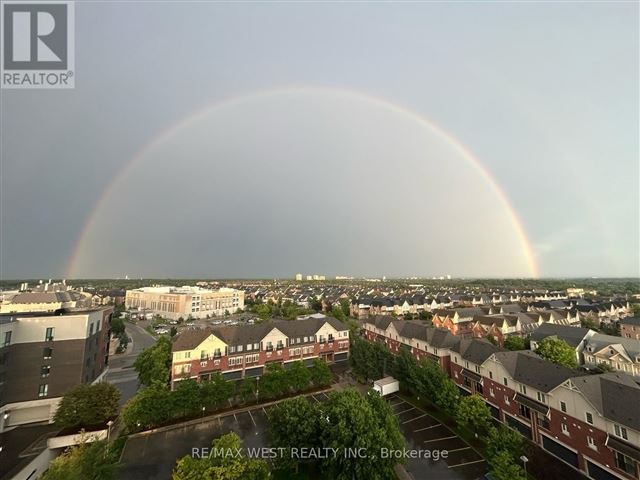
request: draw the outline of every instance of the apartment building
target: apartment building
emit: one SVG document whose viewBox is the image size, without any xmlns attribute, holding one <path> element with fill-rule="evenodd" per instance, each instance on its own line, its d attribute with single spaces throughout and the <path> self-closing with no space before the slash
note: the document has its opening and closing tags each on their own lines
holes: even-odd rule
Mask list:
<svg viewBox="0 0 640 480">
<path fill-rule="evenodd" d="M 51 421 L 61 398 L 66 391 L 81 383 L 90 383 L 99 380 L 108 363 L 109 326 L 112 308 L 105 307 L 85 310 L 58 310 L 54 313 L 36 313 L 0 314 L 0 432 L 10 427 L 36 422 Z"/>
<path fill-rule="evenodd" d="M 383 342 L 394 353 L 406 348 L 417 358 L 429 358 L 437 361 L 458 386 L 462 395 L 477 394 L 482 396 L 490 409 L 494 418 L 517 430 L 524 436 L 585 475 L 595 480 L 640 479 L 640 386 L 627 374 L 615 373 L 584 375 L 546 361 L 531 351 L 505 351 L 483 339 L 467 339 L 455 336 L 446 330 L 427 327 L 417 322 L 377 318 L 365 322 L 363 334 L 368 340 Z"/>
<path fill-rule="evenodd" d="M 206 318 L 213 316 L 220 316 L 237 311 L 244 308 L 244 291 L 228 288 L 221 288 L 217 290 L 212 290 L 199 287 L 187 286 L 178 287 L 166 286 L 157 286 L 155 287 L 147 287 L 126 291 L 125 305 L 126 309 L 137 309 L 171 319 Z"/>
<path fill-rule="evenodd" d="M 245 377 L 256 377 L 262 375 L 267 364 L 274 362 L 280 363 L 286 368 L 291 362 L 302 361 L 309 366 L 317 357 L 329 363 L 347 361 L 349 353 L 349 328 L 337 319 L 330 317 L 319 318 L 313 316 L 305 319 L 288 321 L 280 320 L 253 325 L 240 325 L 186 330 L 179 334 L 172 346 L 172 367 L 171 372 L 172 388 L 178 382 L 186 378 L 193 378 L 199 381 L 209 379 L 212 374 L 220 373 L 228 380 L 235 380 Z"/>
</svg>

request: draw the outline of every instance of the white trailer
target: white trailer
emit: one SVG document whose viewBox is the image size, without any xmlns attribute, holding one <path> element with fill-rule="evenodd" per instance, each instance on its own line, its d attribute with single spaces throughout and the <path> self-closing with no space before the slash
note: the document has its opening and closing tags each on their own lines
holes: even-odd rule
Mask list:
<svg viewBox="0 0 640 480">
<path fill-rule="evenodd" d="M 392 377 L 389 376 L 382 379 L 374 381 L 373 389 L 378 392 L 381 396 L 385 396 L 399 391 L 399 381 Z"/>
</svg>

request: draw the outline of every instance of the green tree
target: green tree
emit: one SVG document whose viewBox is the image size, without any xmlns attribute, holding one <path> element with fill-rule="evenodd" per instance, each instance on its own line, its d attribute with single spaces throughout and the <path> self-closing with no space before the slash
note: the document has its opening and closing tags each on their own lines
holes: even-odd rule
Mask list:
<svg viewBox="0 0 640 480">
<path fill-rule="evenodd" d="M 504 347 L 509 350 L 514 351 L 521 350 L 525 350 L 525 342 L 524 338 L 517 336 L 508 336 L 504 342 Z"/>
<path fill-rule="evenodd" d="M 288 388 L 288 380 L 282 365 L 278 363 L 271 363 L 266 366 L 264 373 L 260 380 L 259 387 L 259 393 L 262 398 L 274 398 L 286 392 Z"/>
<path fill-rule="evenodd" d="M 271 313 L 271 309 L 269 305 L 267 304 L 256 304 L 253 308 L 254 313 L 258 315 L 259 317 L 264 319 L 269 317 Z"/>
<path fill-rule="evenodd" d="M 111 331 L 114 336 L 118 336 L 124 333 L 125 331 L 125 324 L 123 319 L 119 317 L 112 317 L 111 320 L 110 325 L 110 329 Z"/>
<path fill-rule="evenodd" d="M 320 300 L 315 296 L 313 296 L 313 297 L 309 299 L 309 306 L 313 311 L 318 312 L 322 311 L 322 301 Z"/>
<path fill-rule="evenodd" d="M 306 368 L 300 360 L 292 363 L 286 372 L 287 382 L 290 387 L 296 392 L 302 391 L 309 388 L 311 380 L 311 373 L 307 367 Z"/>
<path fill-rule="evenodd" d="M 155 382 L 159 382 L 163 384 L 168 384 L 170 376 L 170 371 L 172 359 L 171 351 L 172 343 L 170 338 L 166 336 L 161 336 L 156 343 L 139 354 L 134 363 L 134 367 L 138 374 L 138 378 L 141 384 L 148 386 Z"/>
<path fill-rule="evenodd" d="M 125 425 L 132 431 L 148 428 L 152 427 L 167 421 L 172 417 L 174 410 L 171 393 L 163 384 L 155 383 L 148 387 L 143 388 L 123 406 L 121 417 Z"/>
<path fill-rule="evenodd" d="M 524 448 L 524 443 L 521 435 L 518 431 L 501 424 L 497 427 L 490 427 L 487 439 L 487 449 L 486 447 L 487 458 L 490 460 L 500 453 L 506 452 L 513 458 L 518 458 L 523 454 Z"/>
<path fill-rule="evenodd" d="M 321 413 L 318 402 L 310 402 L 304 397 L 295 397 L 278 404 L 269 411 L 269 421 L 271 446 L 288 450 L 278 458 L 278 467 L 283 468 L 289 468 L 298 469 L 299 460 L 290 455 L 290 448 L 308 448 L 317 447 L 317 440 L 320 434 L 322 425 L 320 423 Z"/>
<path fill-rule="evenodd" d="M 73 388 L 65 393 L 55 414 L 54 420 L 56 424 L 63 427 L 78 426 L 85 426 L 101 424 L 117 416 L 119 408 L 120 393 L 116 387 L 111 384 L 105 382 L 101 382 L 93 385 L 85 384 L 81 384 Z"/>
<path fill-rule="evenodd" d="M 241 381 L 236 384 L 238 394 L 242 400 L 242 401 L 247 402 L 252 400 L 256 400 L 257 385 L 257 381 L 255 377 L 246 377 Z"/>
<path fill-rule="evenodd" d="M 335 318 L 341 321 L 345 320 L 347 316 L 344 313 L 343 309 L 338 305 L 333 305 L 333 306 L 331 310 L 331 315 Z"/>
<path fill-rule="evenodd" d="M 314 359 L 313 364 L 309 367 L 310 379 L 314 386 L 319 387 L 326 386 L 330 385 L 333 378 L 333 375 L 327 363 L 319 359 Z"/>
<path fill-rule="evenodd" d="M 199 384 L 193 379 L 187 379 L 177 382 L 176 388 L 171 394 L 172 411 L 174 415 L 181 416 L 187 416 L 196 413 L 203 406 L 201 392 Z"/>
<path fill-rule="evenodd" d="M 346 318 L 350 316 L 350 303 L 348 299 L 341 299 L 340 302 L 340 306 L 342 310 L 345 319 Z"/>
<path fill-rule="evenodd" d="M 88 442 L 88 438 L 84 437 L 78 445 L 72 446 L 51 462 L 46 472 L 42 475 L 41 480 L 62 480 L 79 479 L 102 480 L 111 480 L 115 478 L 118 459 L 116 453 L 109 449 L 105 441 Z"/>
<path fill-rule="evenodd" d="M 341 452 L 348 448 L 364 448 L 368 454 L 365 458 L 349 458 L 343 455 L 330 456 L 322 461 L 322 470 L 327 478 L 342 480 L 350 480 L 354 478 L 396 479 L 393 468 L 397 460 L 392 458 L 384 458 L 379 453 L 381 449 L 401 450 L 405 445 L 396 420 L 390 410 L 383 410 L 383 406 L 372 396 L 364 397 L 354 390 L 346 390 L 330 394 L 330 398 L 322 408 L 322 415 L 324 424 L 320 438 L 323 448 L 334 448 Z"/>
<path fill-rule="evenodd" d="M 474 394 L 475 395 L 466 396 L 461 399 L 458 405 L 457 412 L 457 420 L 467 425 L 474 431 L 481 433 L 488 431 L 488 430 L 491 425 L 491 411 L 480 395 Z"/>
<path fill-rule="evenodd" d="M 575 350 L 565 341 L 561 339 L 553 337 L 548 337 L 539 343 L 536 353 L 547 360 L 567 368 L 573 369 L 577 368 L 577 360 Z"/>
<path fill-rule="evenodd" d="M 200 384 L 201 402 L 204 407 L 219 407 L 231 397 L 233 393 L 233 384 L 225 379 L 219 372 L 212 375 L 211 380 L 204 381 Z"/>
<path fill-rule="evenodd" d="M 514 461 L 513 457 L 507 452 L 503 451 L 494 456 L 490 461 L 490 472 L 495 479 L 496 480 L 526 480 L 522 467 Z"/>
<path fill-rule="evenodd" d="M 212 446 L 212 454 L 203 458 L 194 458 L 189 455 L 182 457 L 177 463 L 172 475 L 172 480 L 266 480 L 269 476 L 269 470 L 265 461 L 260 459 L 250 459 L 243 455 L 238 456 L 234 455 L 242 446 L 240 438 L 235 432 L 231 432 L 214 440 Z"/>
</svg>

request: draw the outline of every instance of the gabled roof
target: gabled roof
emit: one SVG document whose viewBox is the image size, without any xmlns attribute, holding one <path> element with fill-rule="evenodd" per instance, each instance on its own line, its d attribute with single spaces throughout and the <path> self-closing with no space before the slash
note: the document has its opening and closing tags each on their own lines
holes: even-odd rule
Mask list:
<svg viewBox="0 0 640 480">
<path fill-rule="evenodd" d="M 640 387 L 629 375 L 622 373 L 607 373 L 599 375 L 590 375 L 571 378 L 571 382 L 598 411 L 603 417 L 640 432 Z"/>
<path fill-rule="evenodd" d="M 507 351 L 495 353 L 496 360 L 501 363 L 515 381 L 526 385 L 546 393 L 564 382 L 574 374 L 574 371 L 548 361 L 530 351 Z"/>
<path fill-rule="evenodd" d="M 591 330 L 587 328 L 577 327 L 547 323 L 542 323 L 531 335 L 531 339 L 535 341 L 541 341 L 549 337 L 556 337 L 565 341 L 575 349 L 579 346 L 586 337 L 590 334 Z"/>
<path fill-rule="evenodd" d="M 183 330 L 176 338 L 172 345 L 172 352 L 187 350 L 192 350 L 202 343 L 207 338 L 211 335 L 211 331 L 208 329 L 201 329 L 191 329 Z"/>
<path fill-rule="evenodd" d="M 489 357 L 498 352 L 505 351 L 501 348 L 494 345 L 486 339 L 460 339 L 459 343 L 451 348 L 452 350 L 460 354 L 461 358 L 475 364 L 480 365 L 486 361 Z"/>
</svg>

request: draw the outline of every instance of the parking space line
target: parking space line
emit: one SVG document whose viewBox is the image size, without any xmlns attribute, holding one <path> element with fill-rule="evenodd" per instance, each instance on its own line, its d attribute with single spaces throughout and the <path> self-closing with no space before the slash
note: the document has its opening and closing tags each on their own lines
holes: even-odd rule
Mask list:
<svg viewBox="0 0 640 480">
<path fill-rule="evenodd" d="M 425 413 L 423 414 L 406 421 L 402 422 L 402 424 L 405 424 L 416 420 L 424 417 L 428 414 Z"/>
<path fill-rule="evenodd" d="M 233 415 L 236 422 L 237 424 L 238 421 L 235 411 Z"/>
<path fill-rule="evenodd" d="M 449 468 L 454 468 L 462 466 L 471 464 L 480 463 L 486 461 L 483 459 L 479 459 L 481 460 L 472 461 L 459 464 L 455 465 L 451 465 L 447 467 Z"/>
<path fill-rule="evenodd" d="M 415 410 L 415 407 L 412 406 L 412 407 L 408 409 L 401 412 L 396 413 L 395 415 L 398 416 L 402 414 L 410 411 Z"/>
<path fill-rule="evenodd" d="M 321 403 L 321 401 L 316 398 L 315 395 L 311 395 L 311 396 L 316 402 Z"/>
<path fill-rule="evenodd" d="M 457 438 L 457 436 L 455 435 L 451 435 L 453 436 L 444 437 L 436 439 L 428 440 L 426 440 L 422 443 L 428 443 L 450 439 Z"/>
<path fill-rule="evenodd" d="M 265 415 L 268 420 L 269 418 L 269 416 L 266 411 L 264 407 L 262 407 L 262 410 Z"/>
<path fill-rule="evenodd" d="M 447 450 L 449 453 L 454 452 L 466 450 L 471 449 L 470 445 L 465 447 L 451 450 Z"/>
<path fill-rule="evenodd" d="M 442 425 L 441 423 L 437 423 L 436 425 L 429 426 L 414 430 L 414 432 L 417 432 L 427 430 L 429 429 L 438 427 Z"/>
<path fill-rule="evenodd" d="M 257 429 L 257 425 L 252 415 L 250 410 L 247 411 L 247 412 L 249 415 L 254 425 L 254 427 L 256 427 Z"/>
<path fill-rule="evenodd" d="M 391 402 L 389 403 L 391 407 L 402 404 L 403 403 L 408 403 L 404 401 L 405 400 L 400 399 L 400 402 L 396 403 L 391 403 Z"/>
<path fill-rule="evenodd" d="M 325 392 L 321 392 L 322 395 L 327 399 L 329 399 L 329 397 Z"/>
</svg>

